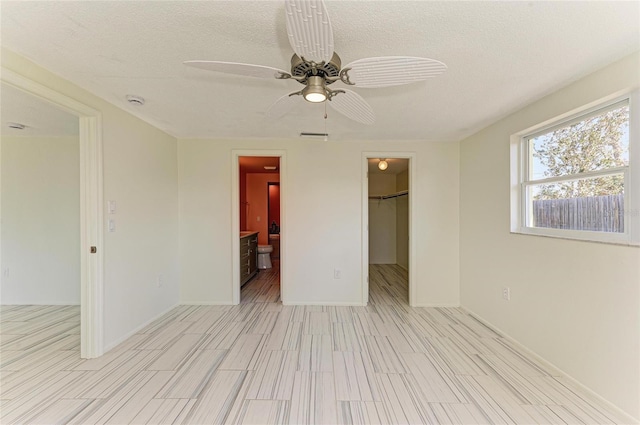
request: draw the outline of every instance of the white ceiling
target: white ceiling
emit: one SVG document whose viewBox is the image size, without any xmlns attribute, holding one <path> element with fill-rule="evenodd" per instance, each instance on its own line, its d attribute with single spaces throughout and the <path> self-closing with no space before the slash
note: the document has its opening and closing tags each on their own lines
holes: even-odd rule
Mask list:
<svg viewBox="0 0 640 425">
<path fill-rule="evenodd" d="M 336 50 L 344 64 L 363 57 L 398 55 L 429 57 L 446 63 L 449 71 L 425 82 L 380 89 L 354 89 L 371 104 L 378 119 L 372 127 L 355 123 L 329 109 L 327 121 L 323 120 L 324 105 L 307 104 L 275 122 L 265 118 L 265 111 L 277 98 L 302 87 L 295 81 L 265 80 L 207 72 L 182 65 L 185 60 L 216 60 L 252 63 L 287 69 L 292 52 L 285 31 L 284 7 L 280 1 L 135 1 L 35 2 L 2 2 L 1 33 L 3 45 L 175 136 L 183 138 L 296 138 L 300 132 L 329 132 L 332 140 L 364 139 L 403 140 L 457 140 L 607 64 L 640 49 L 640 2 L 519 1 L 515 2 L 387 1 L 327 1 L 327 8 L 333 26 Z M 124 101 L 126 94 L 138 94 L 147 100 L 145 107 L 133 107 Z"/>
<path fill-rule="evenodd" d="M 68 137 L 79 136 L 79 121 L 77 117 L 29 94 L 5 84 L 0 84 L 0 136 L 48 137 Z M 9 128 L 8 123 L 18 123 L 26 126 L 23 130 Z"/>
</svg>

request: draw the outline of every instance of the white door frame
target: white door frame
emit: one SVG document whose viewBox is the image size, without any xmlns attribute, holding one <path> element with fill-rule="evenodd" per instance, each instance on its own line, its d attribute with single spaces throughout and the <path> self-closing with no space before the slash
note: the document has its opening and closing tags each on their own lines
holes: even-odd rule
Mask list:
<svg viewBox="0 0 640 425">
<path fill-rule="evenodd" d="M 415 244 L 416 238 L 414 234 L 413 218 L 417 217 L 415 207 L 414 197 L 412 191 L 414 191 L 415 173 L 415 161 L 416 155 L 412 152 L 394 152 L 385 151 L 381 152 L 362 152 L 362 159 L 362 258 L 362 304 L 367 306 L 369 294 L 369 233 L 368 164 L 368 159 L 389 158 L 409 159 L 409 164 L 408 183 L 409 187 L 408 218 L 409 230 L 408 228 L 409 240 L 408 265 L 408 284 L 409 306 L 415 307 L 414 297 L 415 291 L 415 251 L 416 253 Z"/>
<path fill-rule="evenodd" d="M 80 186 L 80 245 L 81 325 L 81 358 L 94 358 L 103 354 L 103 286 L 104 267 L 103 222 L 103 182 L 102 119 L 101 112 L 12 71 L 2 66 L 0 76 L 2 82 L 79 117 Z M 91 247 L 96 247 L 97 253 L 90 253 Z"/>
<path fill-rule="evenodd" d="M 232 162 L 232 188 L 231 192 L 232 196 L 231 202 L 232 208 L 231 226 L 232 254 L 232 304 L 236 305 L 240 303 L 240 242 L 239 238 L 240 228 L 240 215 L 239 204 L 240 200 L 239 169 L 239 158 L 243 156 L 276 157 L 280 158 L 279 172 L 280 176 L 280 214 L 281 220 L 280 243 L 280 297 L 283 303 L 285 303 L 286 297 L 286 279 L 287 275 L 286 270 L 287 265 L 286 246 L 287 241 L 286 196 L 287 185 L 286 182 L 286 151 L 280 150 L 232 150 L 231 160 Z"/>
</svg>

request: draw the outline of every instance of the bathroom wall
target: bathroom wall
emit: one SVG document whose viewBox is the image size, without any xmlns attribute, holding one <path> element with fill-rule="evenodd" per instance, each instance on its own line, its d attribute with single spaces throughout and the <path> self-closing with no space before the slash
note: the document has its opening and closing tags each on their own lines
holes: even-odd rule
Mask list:
<svg viewBox="0 0 640 425">
<path fill-rule="evenodd" d="M 269 193 L 268 197 L 268 207 L 269 227 L 271 227 L 271 223 L 275 222 L 277 226 L 281 226 L 280 211 L 280 189 L 279 185 L 273 184 L 268 185 L 268 189 Z"/>
<path fill-rule="evenodd" d="M 279 173 L 247 173 L 246 178 L 246 199 L 248 203 L 247 214 L 247 230 L 259 231 L 258 240 L 259 245 L 268 245 L 268 229 L 269 225 L 268 218 L 268 182 L 279 182 L 280 178 Z"/>
<path fill-rule="evenodd" d="M 246 178 L 247 174 L 246 171 L 240 170 L 239 191 L 240 204 L 239 208 L 240 214 L 240 230 L 248 230 L 247 223 L 248 205 L 247 201 Z"/>
</svg>

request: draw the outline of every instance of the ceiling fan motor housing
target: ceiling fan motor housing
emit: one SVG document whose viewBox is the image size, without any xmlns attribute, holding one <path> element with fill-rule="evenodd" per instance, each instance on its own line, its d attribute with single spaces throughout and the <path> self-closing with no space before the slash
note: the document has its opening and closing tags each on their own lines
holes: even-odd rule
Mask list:
<svg viewBox="0 0 640 425">
<path fill-rule="evenodd" d="M 322 77 L 325 81 L 325 84 L 331 84 L 339 78 L 341 66 L 341 61 L 335 51 L 331 59 L 328 63 L 318 64 L 304 60 L 296 54 L 293 55 L 291 59 L 291 75 L 295 77 L 297 81 L 306 85 L 309 77 L 318 76 Z"/>
</svg>

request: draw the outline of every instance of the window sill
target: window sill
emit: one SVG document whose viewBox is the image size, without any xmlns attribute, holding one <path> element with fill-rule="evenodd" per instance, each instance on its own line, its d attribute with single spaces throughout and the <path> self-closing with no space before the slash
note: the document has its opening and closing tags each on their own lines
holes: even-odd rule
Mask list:
<svg viewBox="0 0 640 425">
<path fill-rule="evenodd" d="M 597 238 L 588 237 L 591 235 L 572 235 L 552 234 L 545 231 L 541 231 L 537 229 L 526 228 L 522 229 L 509 231 L 513 235 L 535 236 L 539 237 L 575 241 L 610 245 L 625 246 L 635 248 L 640 248 L 640 243 L 638 242 L 629 241 L 626 237 L 617 238 L 613 235 L 615 237 L 596 239 Z"/>
</svg>

